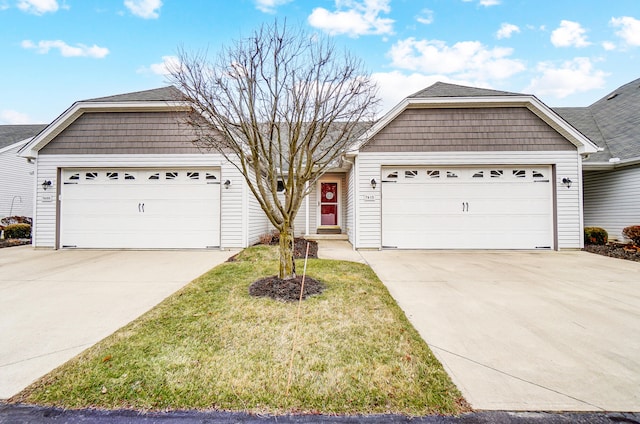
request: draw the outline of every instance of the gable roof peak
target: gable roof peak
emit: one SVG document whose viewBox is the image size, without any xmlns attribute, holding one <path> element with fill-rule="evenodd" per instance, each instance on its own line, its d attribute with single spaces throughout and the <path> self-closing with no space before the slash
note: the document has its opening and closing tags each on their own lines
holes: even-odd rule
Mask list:
<svg viewBox="0 0 640 424">
<path fill-rule="evenodd" d="M 115 103 L 119 102 L 142 101 L 146 102 L 149 101 L 177 101 L 181 100 L 185 97 L 182 92 L 174 86 L 166 86 L 166 87 L 114 95 L 102 97 L 83 100 L 82 102 L 111 102 Z"/>
<path fill-rule="evenodd" d="M 465 86 L 455 84 L 440 82 L 436 82 L 436 83 L 407 97 L 410 98 L 423 98 L 446 97 L 480 97 L 503 96 L 522 96 L 526 94 L 482 88 Z"/>
</svg>

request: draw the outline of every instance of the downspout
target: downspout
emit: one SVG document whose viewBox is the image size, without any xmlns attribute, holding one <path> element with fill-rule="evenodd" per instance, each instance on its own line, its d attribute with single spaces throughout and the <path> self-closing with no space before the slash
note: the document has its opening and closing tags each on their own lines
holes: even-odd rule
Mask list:
<svg viewBox="0 0 640 424">
<path fill-rule="evenodd" d="M 309 236 L 310 222 L 309 209 L 310 205 L 309 198 L 309 193 L 305 198 L 305 236 Z M 305 191 L 308 192 L 309 185 L 309 181 L 305 181 Z"/>
<path fill-rule="evenodd" d="M 578 178 L 578 186 L 579 208 L 580 227 L 579 234 L 579 247 L 584 249 L 584 209 L 583 174 L 583 159 L 582 155 L 578 155 L 578 170 L 577 174 Z"/>
</svg>

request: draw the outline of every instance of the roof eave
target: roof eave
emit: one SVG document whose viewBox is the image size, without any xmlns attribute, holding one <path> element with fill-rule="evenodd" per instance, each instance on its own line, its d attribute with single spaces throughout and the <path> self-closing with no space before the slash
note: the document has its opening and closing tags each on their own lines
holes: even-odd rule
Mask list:
<svg viewBox="0 0 640 424">
<path fill-rule="evenodd" d="M 6 146 L 2 148 L 0 148 L 0 154 L 13 149 L 23 146 L 29 142 L 32 138 L 33 137 L 29 137 L 29 138 L 24 139 Z"/>
<path fill-rule="evenodd" d="M 631 158 L 612 162 L 611 161 L 605 162 L 583 162 L 583 169 L 596 171 L 597 170 L 610 170 L 632 166 L 640 164 L 640 157 Z"/>
<path fill-rule="evenodd" d="M 186 102 L 180 101 L 138 101 L 116 102 L 91 102 L 81 101 L 75 103 L 58 117 L 27 144 L 20 149 L 19 156 L 27 158 L 36 158 L 39 151 L 83 114 L 86 112 L 131 112 L 135 111 L 139 112 L 150 111 L 167 111 L 188 110 L 189 106 Z"/>
</svg>

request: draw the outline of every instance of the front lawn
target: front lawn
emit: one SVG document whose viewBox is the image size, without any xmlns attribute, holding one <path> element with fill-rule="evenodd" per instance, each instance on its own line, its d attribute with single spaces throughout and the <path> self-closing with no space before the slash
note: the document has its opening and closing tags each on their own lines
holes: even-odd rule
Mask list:
<svg viewBox="0 0 640 424">
<path fill-rule="evenodd" d="M 257 246 L 245 250 L 233 261 L 217 267 L 194 281 L 152 310 L 30 386 L 10 401 L 73 408 L 130 408 L 142 410 L 185 409 L 212 409 L 281 414 L 286 413 L 362 414 L 397 413 L 410 415 L 457 414 L 468 410 L 466 403 L 443 369 L 370 268 L 358 263 L 324 260 L 309 260 L 307 275 L 326 283 L 325 292 L 303 301 L 291 385 L 288 397 L 286 392 L 297 305 L 248 295 L 248 286 L 258 278 L 276 274 L 275 247 Z M 300 273 L 304 267 L 301 260 L 297 266 Z"/>
</svg>

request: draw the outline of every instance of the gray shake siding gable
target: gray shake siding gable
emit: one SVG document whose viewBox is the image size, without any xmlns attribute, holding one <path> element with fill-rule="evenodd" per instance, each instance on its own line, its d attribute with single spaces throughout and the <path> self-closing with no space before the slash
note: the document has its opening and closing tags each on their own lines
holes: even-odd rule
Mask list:
<svg viewBox="0 0 640 424">
<path fill-rule="evenodd" d="M 575 150 L 575 146 L 568 141 L 536 115 L 524 107 L 487 107 L 485 108 L 413 108 L 405 110 L 362 147 L 362 152 L 428 152 L 499 151 L 552 151 Z"/>
<path fill-rule="evenodd" d="M 65 129 L 40 151 L 41 154 L 164 154 L 201 153 L 191 142 L 193 138 L 188 129 L 179 125 L 179 115 L 173 112 L 161 111 L 163 112 L 95 112 L 85 113 Z"/>
</svg>

